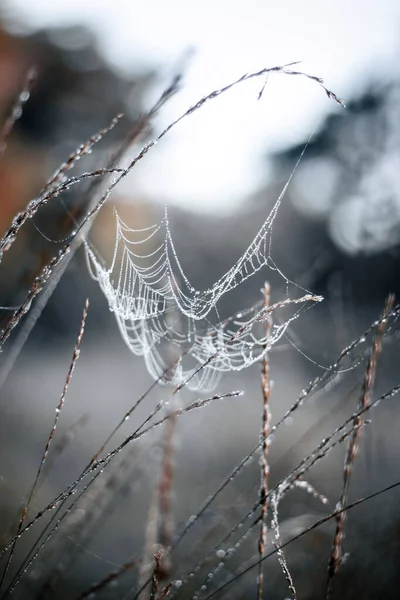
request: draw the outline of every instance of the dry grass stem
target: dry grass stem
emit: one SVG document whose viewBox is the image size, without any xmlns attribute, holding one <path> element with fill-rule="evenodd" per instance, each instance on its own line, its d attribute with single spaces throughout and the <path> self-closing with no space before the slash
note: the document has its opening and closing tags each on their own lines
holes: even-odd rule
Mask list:
<svg viewBox="0 0 400 600">
<path fill-rule="evenodd" d="M 80 354 L 80 348 L 84 332 L 85 325 L 89 307 L 89 301 L 87 298 L 83 312 L 80 327 L 71 362 L 62 393 L 56 411 L 54 422 L 47 441 L 43 455 L 25 506 L 21 515 L 14 541 L 11 547 L 9 556 L 0 581 L 0 590 L 2 586 L 11 563 L 15 548 L 28 513 L 31 501 L 35 493 L 43 469 L 45 465 L 48 454 L 56 429 L 59 417 L 63 408 L 67 392 L 72 376 L 74 370 Z"/>
<path fill-rule="evenodd" d="M 289 588 L 293 596 L 294 600 L 297 600 L 297 595 L 293 580 L 288 567 L 281 543 L 279 525 L 278 511 L 279 497 L 277 493 L 271 495 L 272 517 L 271 526 L 274 533 L 274 545 L 276 549 L 279 563 L 283 572 L 288 583 Z M 260 557 L 261 565 L 263 557 Z"/>
<path fill-rule="evenodd" d="M 278 550 L 282 550 L 294 542 L 300 539 L 312 531 L 319 528 L 322 525 L 337 517 L 342 513 L 350 510 L 368 501 L 378 497 L 400 487 L 400 481 L 397 481 L 392 484 L 384 487 L 377 491 L 348 504 L 342 508 L 339 508 L 328 515 L 318 520 L 300 533 L 283 543 L 277 548 L 265 555 L 261 560 L 264 561 L 278 553 Z M 258 566 L 259 560 L 252 563 L 225 582 L 212 592 L 205 597 L 204 600 L 209 600 L 217 595 L 231 585 L 236 582 L 242 577 Z"/>
<path fill-rule="evenodd" d="M 4 565 L 0 580 L 1 600 L 31 592 L 37 597 L 65 596 L 64 577 L 77 574 L 79 559 L 90 555 L 94 561 L 91 578 L 72 590 L 78 600 L 101 596 L 124 597 L 128 600 L 172 600 L 189 597 L 198 600 L 208 600 L 215 597 L 242 597 L 249 590 L 261 600 L 274 586 L 265 562 L 271 555 L 277 558 L 293 599 L 297 600 L 296 590 L 302 583 L 288 554 L 290 570 L 284 552 L 288 545 L 331 520 L 336 524 L 326 581 L 326 600 L 330 599 L 341 563 L 345 521 L 349 510 L 400 487 L 400 480 L 349 504 L 349 485 L 367 412 L 400 392 L 400 383 L 373 400 L 372 393 L 383 340 L 397 335 L 400 311 L 390 294 L 381 317 L 341 352 L 328 368 L 309 358 L 322 372 L 306 386 L 274 425 L 271 418 L 270 350 L 284 337 L 299 314 L 323 299 L 289 280 L 271 259 L 272 228 L 282 200 L 311 141 L 309 137 L 266 220 L 236 264 L 208 290 L 195 290 L 180 264 L 170 234 L 167 210 L 161 223 L 140 229 L 120 229 L 126 257 L 132 258 L 132 270 L 113 268 L 121 262 L 118 236 L 111 270 L 99 259 L 100 268 L 91 274 L 105 289 L 109 307 L 135 334 L 133 352 L 143 355 L 153 383 L 114 419 L 100 443 L 89 450 L 84 468 L 62 483 L 47 478 L 76 433 L 88 421 L 86 416 L 76 421 L 56 446 L 55 435 L 80 351 L 90 304 L 86 301 L 69 369 L 34 480 L 10 533 L 0 549 Z M 151 108 L 136 121 L 102 167 L 79 174 L 77 164 L 115 127 L 124 125 L 122 112 L 78 147 L 52 175 L 37 196 L 18 212 L 0 242 L 0 264 L 6 251 L 19 252 L 15 243 L 28 222 L 39 231 L 41 247 L 23 277 L 14 272 L 24 298 L 18 306 L 8 306 L 0 333 L 0 351 L 20 326 L 0 371 L 1 388 L 30 333 L 80 244 L 97 254 L 87 237 L 94 220 L 115 189 L 147 154 L 174 129 L 208 103 L 251 80 L 256 84 L 260 101 L 273 74 L 306 78 L 321 87 L 326 95 L 342 107 L 344 102 L 317 77 L 298 70 L 294 62 L 245 74 L 202 97 L 151 138 L 147 137 L 154 118 L 180 87 L 182 74 L 178 72 Z M 216 393 L 177 408 L 177 395 L 186 388 L 211 389 L 209 373 L 246 369 L 257 360 L 261 367 L 262 409 L 258 444 L 216 485 L 188 520 L 172 508 L 184 506 L 175 453 L 178 419 L 215 401 L 241 396 L 243 392 Z M 343 401 L 359 372 L 364 379 L 355 411 L 330 424 L 319 418 L 295 444 L 296 456 L 289 462 L 281 452 L 282 468 L 272 470 L 278 481 L 271 481 L 269 448 L 272 437 L 293 419 L 309 399 L 330 392 L 346 378 L 346 394 L 334 393 Z M 296 505 L 284 516 L 286 495 L 297 488 L 308 493 L 311 505 L 316 498 L 326 507 L 329 499 L 311 484 L 314 466 L 329 463 L 333 450 L 346 441 L 347 447 L 339 500 L 336 508 L 310 525 L 309 514 L 294 523 Z M 221 321 L 218 313 L 226 310 L 221 297 L 264 268 L 271 268 L 286 286 L 284 299 L 272 304 L 269 284 L 265 282 L 262 299 Z M 35 73 L 32 69 L 0 132 L 0 157 L 4 154 L 9 136 L 28 98 Z M 36 221 L 56 204 L 63 208 L 47 238 Z M 153 432 L 163 433 L 155 463 L 139 441 L 151 441 Z M 130 547 L 123 558 L 111 555 L 108 533 Z M 277 324 L 272 322 L 273 312 L 282 309 L 290 312 L 289 319 Z M 149 397 L 159 384 L 172 384 L 170 391 L 153 399 Z M 49 488 L 43 504 L 38 502 L 38 488 L 46 478 Z M 68 191 L 78 191 L 81 184 L 85 190 L 70 209 Z M 250 469 L 243 472 L 257 455 L 258 490 Z M 130 498 L 139 491 L 144 494 L 150 481 L 156 484 L 136 503 Z M 165 229 L 165 240 L 155 249 L 150 246 Z M 128 500 L 130 516 L 117 512 Z M 127 157 L 127 152 L 138 140 L 142 145 Z M 122 528 L 127 528 L 127 539 L 117 538 Z M 296 289 L 297 298 L 290 298 L 289 285 Z M 56 252 L 48 251 L 49 243 L 58 244 Z M 307 452 L 300 445 L 308 434 Z M 319 427 L 324 433 L 311 442 Z M 137 523 L 141 523 L 140 534 L 135 536 Z M 208 312 L 196 310 L 203 305 Z M 282 586 L 287 587 L 279 571 Z"/>
<path fill-rule="evenodd" d="M 263 406 L 262 417 L 262 429 L 260 439 L 262 443 L 261 468 L 260 503 L 261 508 L 260 523 L 260 535 L 258 545 L 259 558 L 263 558 L 267 542 L 268 491 L 269 464 L 268 461 L 269 448 L 268 437 L 270 429 L 271 413 L 269 404 L 271 388 L 270 383 L 270 376 L 269 357 L 265 347 L 265 352 L 262 364 L 262 371 L 261 375 L 262 385 Z M 258 576 L 258 600 L 262 600 L 264 579 L 263 568 L 263 563 L 260 561 Z M 270 286 L 266 282 L 264 288 L 265 304 L 265 308 L 268 309 L 270 304 Z M 270 321 L 268 316 L 265 321 L 266 339 L 269 339 L 270 329 Z"/>
<path fill-rule="evenodd" d="M 394 304 L 394 295 L 388 295 L 382 317 L 373 340 L 371 352 L 368 361 L 365 373 L 360 400 L 360 409 L 365 410 L 371 405 L 371 395 L 375 379 L 377 361 L 382 349 L 382 340 L 387 324 L 388 319 Z M 358 416 L 354 420 L 354 425 L 352 435 L 350 439 L 345 462 L 343 476 L 343 486 L 341 496 L 338 504 L 339 508 L 344 506 L 347 502 L 352 468 L 357 454 L 362 427 L 364 422 L 363 414 Z M 333 543 L 331 555 L 328 567 L 328 577 L 326 595 L 327 600 L 331 597 L 333 586 L 333 581 L 342 561 L 342 543 L 344 535 L 344 525 L 346 517 L 346 512 L 341 512 L 337 517 L 337 523 Z"/>
</svg>

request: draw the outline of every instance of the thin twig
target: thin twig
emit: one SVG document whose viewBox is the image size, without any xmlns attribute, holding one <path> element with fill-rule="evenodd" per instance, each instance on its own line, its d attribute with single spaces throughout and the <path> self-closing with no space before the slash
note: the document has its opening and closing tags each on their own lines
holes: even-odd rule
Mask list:
<svg viewBox="0 0 400 600">
<path fill-rule="evenodd" d="M 280 535 L 278 514 L 279 494 L 275 493 L 271 495 L 272 517 L 271 525 L 274 532 L 274 545 L 277 551 L 278 560 L 282 570 L 286 578 L 290 590 L 293 595 L 294 600 L 297 600 L 297 595 L 293 580 L 288 567 L 284 553 L 281 546 L 281 542 Z M 261 562 L 263 557 L 260 557 Z"/>
<path fill-rule="evenodd" d="M 263 557 L 261 560 L 264 561 L 276 554 L 277 554 L 278 550 L 282 550 L 290 544 L 334 518 L 337 518 L 340 514 L 358 506 L 387 492 L 400 487 L 400 481 L 398 481 L 369 495 L 359 499 L 343 507 L 339 508 L 328 515 L 320 519 L 303 531 L 285 542 Z M 236 581 L 257 566 L 258 566 L 259 560 L 257 560 L 235 575 L 208 595 L 204 600 L 208 600 L 218 594 L 227 587 Z"/>
<path fill-rule="evenodd" d="M 97 189 L 95 183 L 87 194 L 93 196 L 89 204 L 89 211 L 81 223 L 76 225 L 76 229 L 71 235 L 66 245 L 60 250 L 59 254 L 50 261 L 34 281 L 22 304 L 13 314 L 9 322 L 0 335 L 0 350 L 14 329 L 18 325 L 22 318 L 31 308 L 32 302 L 45 287 L 52 287 L 41 309 L 45 306 L 56 286 L 51 286 L 50 277 L 54 274 L 56 278 L 58 273 L 53 273 L 61 263 L 69 263 L 82 241 L 83 228 L 88 234 L 91 224 L 91 219 L 98 211 L 92 211 L 98 204 L 93 197 Z M 140 137 L 150 121 L 155 115 L 173 95 L 176 91 L 180 80 L 180 76 L 175 76 L 172 82 L 153 106 L 135 125 L 129 133 L 125 141 L 110 160 L 105 171 L 116 171 L 118 162 L 131 144 Z M 28 218 L 32 217 L 45 200 L 46 202 L 57 194 L 57 190 L 51 190 L 43 201 L 40 197 L 31 201 L 23 212 L 17 214 L 11 226 L 0 242 L 0 263 L 3 254 L 13 243 L 22 225 Z M 65 164 L 70 165 L 73 161 L 74 153 Z M 106 199 L 113 188 L 112 183 L 107 194 Z M 82 179 L 82 177 L 72 178 L 76 182 Z M 82 146 L 87 150 L 89 141 Z M 115 123 L 115 119 L 119 119 L 118 115 L 111 123 L 112 127 Z M 121 176 L 126 175 L 126 169 L 124 169 Z M 50 181 L 55 179 L 57 172 L 55 173 Z M 105 200 L 103 196 L 99 203 Z M 92 136 L 91 141 L 97 136 Z M 103 174 L 100 169 L 98 174 Z M 65 181 L 61 186 L 66 185 Z M 28 336 L 30 331 L 28 326 Z"/>
<path fill-rule="evenodd" d="M 26 532 L 34 523 L 50 510 L 54 509 L 57 505 L 72 494 L 82 477 L 70 486 L 49 505 L 39 513 L 25 528 L 22 533 Z M 304 399 L 317 389 L 318 385 L 326 378 L 327 374 L 326 372 L 323 377 L 315 379 L 306 390 L 304 390 L 294 405 L 296 407 L 300 405 Z M 337 361 L 333 364 L 331 369 L 329 369 L 330 373 L 335 372 L 340 362 L 357 346 L 364 341 L 363 336 L 353 342 L 346 348 L 342 352 Z M 207 506 L 211 503 L 215 496 L 227 485 L 231 478 L 230 476 L 220 487 L 203 508 L 205 510 Z M 257 450 L 259 446 L 257 446 L 252 453 L 249 454 L 235 470 L 236 473 L 241 468 L 242 463 L 246 463 Z M 279 425 L 294 409 L 292 406 L 283 417 L 280 422 L 271 429 L 271 434 Z M 376 321 L 363 335 L 367 335 L 379 325 L 380 321 Z M 189 524 L 178 539 L 178 543 L 189 528 Z M 102 461 L 93 468 L 103 465 L 108 464 L 107 461 Z M 133 439 L 137 439 L 138 436 L 128 439 L 127 443 Z M 398 307 L 390 314 L 395 315 Z M 7 548 L 3 549 L 2 554 L 10 547 L 8 544 Z M 393 393 L 395 393 L 399 390 L 394 390 Z"/>
<path fill-rule="evenodd" d="M 267 541 L 268 490 L 269 466 L 268 460 L 269 448 L 269 442 L 268 438 L 270 429 L 271 415 L 269 403 L 271 391 L 269 357 L 266 351 L 262 363 L 262 373 L 261 377 L 262 381 L 263 408 L 262 415 L 262 430 L 260 435 L 260 439 L 262 443 L 260 501 L 261 508 L 260 525 L 260 533 L 258 547 L 259 557 L 262 558 L 265 552 Z M 262 600 L 263 596 L 263 585 L 264 581 L 263 568 L 263 563 L 260 562 L 258 576 L 258 600 Z M 266 282 L 264 288 L 265 306 L 268 310 L 270 303 L 270 285 Z M 265 321 L 265 326 L 266 340 L 268 340 L 270 332 L 270 319 L 267 317 Z"/>
<path fill-rule="evenodd" d="M 89 418 L 88 413 L 85 413 L 69 426 L 65 433 L 62 436 L 58 443 L 53 446 L 53 450 L 51 455 L 47 457 L 46 463 L 43 467 L 43 477 L 49 473 L 53 468 L 65 451 L 72 443 L 79 430 L 87 425 Z"/>
<path fill-rule="evenodd" d="M 79 146 L 69 157 L 55 172 L 51 178 L 50 178 L 40 196 L 42 196 L 50 191 L 58 188 L 60 184 L 64 183 L 65 173 L 72 169 L 79 160 L 84 156 L 91 153 L 93 146 L 102 140 L 119 122 L 124 117 L 124 113 L 120 113 L 112 119 L 109 125 L 90 137 L 87 141 Z"/>
<path fill-rule="evenodd" d="M 310 397 L 328 383 L 331 378 L 335 376 L 340 364 L 350 355 L 352 351 L 365 341 L 370 334 L 379 326 L 383 318 L 372 324 L 362 335 L 354 340 L 345 348 L 341 352 L 336 360 L 324 373 L 324 374 L 313 379 L 307 387 L 301 393 L 297 399 L 276 424 L 270 430 L 269 437 L 276 432 L 289 416 L 301 406 L 305 400 Z M 229 474 L 218 487 L 209 497 L 195 516 L 195 519 L 191 518 L 175 541 L 174 548 L 179 545 L 183 538 L 191 528 L 196 521 L 201 517 L 217 497 L 229 484 L 243 468 L 246 465 L 250 462 L 262 445 L 262 441 L 260 441 L 251 452 L 247 454 L 233 470 Z M 397 315 L 400 310 L 400 305 L 397 305 L 392 311 L 391 315 Z M 327 440 L 323 440 L 320 446 L 316 447 L 316 452 L 324 446 Z M 245 518 L 257 508 L 259 503 L 257 502 Z M 400 388 L 395 388 L 388 394 L 388 398 L 392 393 L 397 393 Z M 347 423 L 352 421 L 352 416 Z"/>
<path fill-rule="evenodd" d="M 299 479 L 314 465 L 322 459 L 335 447 L 339 444 L 344 442 L 352 433 L 352 429 L 347 430 L 348 425 L 354 422 L 357 417 L 367 412 L 373 407 L 377 406 L 383 401 L 391 399 L 400 392 L 400 385 L 397 385 L 388 392 L 379 397 L 366 407 L 359 410 L 351 416 L 328 436 L 322 440 L 318 446 L 305 458 L 300 463 L 300 464 L 287 475 L 284 480 L 276 484 L 268 493 L 268 499 L 277 491 L 283 497 L 286 492 L 299 484 L 299 487 L 306 488 Z M 244 525 L 249 522 L 249 518 L 254 514 L 259 505 L 259 501 L 257 501 L 235 526 L 231 529 L 197 565 L 198 568 L 202 567 L 218 550 L 223 547 L 234 533 Z M 258 516 L 254 522 L 250 524 L 248 530 L 251 530 L 260 521 Z M 319 499 L 325 504 L 329 502 L 323 495 L 318 495 Z M 340 437 L 328 445 L 331 439 L 341 433 Z M 226 554 L 226 558 L 230 558 L 234 553 L 230 552 Z M 188 577 L 181 577 L 184 583 L 188 581 Z M 234 475 L 231 474 L 229 482 Z M 242 537 L 248 535 L 245 532 Z M 196 519 L 200 516 L 198 512 Z M 224 562 L 225 558 L 220 560 Z M 255 564 L 259 565 L 259 561 Z"/>
<path fill-rule="evenodd" d="M 13 538 L 0 552 L 0 558 L 7 552 L 16 540 L 24 534 L 45 514 L 50 510 L 55 508 L 66 499 L 75 493 L 77 486 L 83 478 L 82 476 L 72 484 L 50 504 L 36 515 L 34 519 L 28 523 L 18 536 Z M 30 560 L 17 580 L 13 582 L 12 586 L 7 593 L 11 593 L 23 575 L 36 558 L 39 552 L 47 542 L 63 520 L 70 512 L 74 505 L 87 490 L 97 476 L 101 475 L 102 469 L 96 473 L 92 480 L 83 488 L 74 502 L 67 510 L 57 522 L 54 528 L 48 535 L 43 543 L 38 550 Z M 176 416 L 180 416 L 187 413 L 210 404 L 214 400 L 232 397 L 236 397 L 242 395 L 242 391 L 235 391 L 225 394 L 216 394 L 209 398 L 202 400 L 195 401 L 187 407 L 176 410 Z M 135 435 L 128 437 L 129 441 L 138 440 L 149 432 L 165 423 L 170 418 L 170 414 L 166 416 Z M 120 450 L 117 452 L 114 451 L 93 465 L 90 470 L 85 472 L 85 476 L 102 466 L 103 467 L 107 466 L 112 459 L 123 449 L 119 446 Z"/>
<path fill-rule="evenodd" d="M 22 332 L 15 345 L 12 350 L 11 359 L 9 355 L 0 375 L 0 387 L 3 385 L 17 358 L 22 348 L 29 336 L 36 322 L 51 296 L 68 265 L 83 240 L 79 237 L 74 237 L 74 243 L 69 246 L 67 251 L 63 257 L 63 263 L 47 284 L 43 292 L 39 301 L 35 304 L 34 311 L 30 311 L 29 315 L 22 328 Z M 117 164 L 132 144 L 137 141 L 146 129 L 151 120 L 164 105 L 174 94 L 177 90 L 181 79 L 181 75 L 175 75 L 172 82 L 162 94 L 152 108 L 137 121 L 131 129 L 123 142 L 107 163 L 107 167 L 104 171 L 114 172 L 117 168 Z M 97 178 L 91 181 L 91 185 L 86 194 L 90 199 L 88 204 L 91 208 L 95 203 L 95 196 L 100 180 Z M 12 330 L 20 321 L 24 313 L 20 312 L 13 315 L 13 323 L 5 338 L 0 341 L 0 348 L 10 334 Z M 27 310 L 31 309 L 29 302 L 31 296 L 29 292 L 27 299 Z M 55 175 L 51 178 L 54 179 Z"/>
<path fill-rule="evenodd" d="M 51 577 L 47 578 L 39 593 L 39 597 L 45 594 L 45 591 L 54 593 L 55 588 L 66 572 L 72 572 L 72 563 L 76 560 L 79 553 L 83 552 L 93 555 L 87 545 L 98 527 L 103 527 L 108 517 L 116 512 L 118 500 L 128 491 L 132 485 L 136 485 L 142 471 L 140 465 L 133 475 L 132 465 L 138 466 L 136 461 L 137 447 L 133 447 L 124 457 L 113 471 L 107 473 L 105 477 L 99 477 L 85 496 L 79 502 L 79 511 L 75 511 L 75 515 L 70 513 L 71 517 L 59 534 L 56 546 L 62 550 L 52 571 Z M 121 565 L 109 561 L 103 557 L 98 557 L 117 568 Z M 25 560 L 26 562 L 36 549 L 33 545 L 30 556 Z M 45 535 L 45 529 L 36 541 L 36 546 L 41 536 Z M 72 508 L 77 507 L 75 501 Z"/>
<path fill-rule="evenodd" d="M 34 545 L 23 562 L 18 573 L 14 576 L 17 580 L 24 567 L 25 562 L 29 566 L 43 546 L 53 533 L 55 529 L 51 529 L 48 535 L 45 533 L 56 523 L 55 528 L 58 528 L 60 521 L 65 518 L 81 496 L 77 497 L 64 515 L 56 521 L 57 517 L 62 509 L 63 504 L 70 496 L 74 492 L 67 488 L 64 499 L 59 502 L 56 510 L 52 518 L 41 533 Z M 74 483 L 78 484 L 81 480 L 90 470 L 94 463 L 102 452 L 107 444 L 129 418 L 133 412 L 143 401 L 154 388 L 163 376 L 163 373 L 159 379 L 154 381 L 140 397 L 124 416 L 122 420 L 117 425 L 110 434 Z M 188 410 L 199 407 L 198 403 L 194 403 Z M 40 539 L 47 535 L 44 543 L 40 543 Z M 238 395 L 242 392 L 232 392 L 233 395 Z M 134 434 L 135 435 L 140 431 L 141 427 L 139 427 Z M 87 486 L 88 487 L 93 483 L 93 479 Z M 211 399 L 208 400 L 203 402 L 202 406 Z M 36 551 L 35 549 L 39 544 L 39 548 Z"/>
<path fill-rule="evenodd" d="M 26 519 L 31 501 L 37 488 L 38 482 L 47 458 L 48 454 L 56 429 L 59 417 L 64 406 L 66 396 L 73 372 L 80 354 L 80 348 L 84 332 L 85 325 L 89 307 L 89 301 L 87 298 L 83 312 L 80 327 L 71 362 L 62 393 L 56 411 L 54 422 L 47 441 L 44 452 L 25 506 L 22 512 L 17 531 L 14 541 L 11 547 L 10 553 L 1 578 L 0 585 L 1 589 L 12 560 L 16 545 L 24 523 Z"/>
<path fill-rule="evenodd" d="M 146 398 L 157 386 L 164 378 L 170 367 L 167 367 L 161 374 L 158 378 L 154 380 L 144 393 L 138 398 L 133 406 L 126 412 L 122 418 L 110 433 L 105 440 L 101 446 L 96 452 L 93 456 L 87 468 L 90 468 L 103 452 L 107 445 L 119 430 L 125 422 L 129 420 L 132 414 Z M 177 362 L 181 359 L 178 358 L 176 362 Z"/>
<path fill-rule="evenodd" d="M 32 300 L 36 297 L 47 282 L 55 268 L 60 264 L 71 251 L 76 251 L 72 243 L 78 236 L 78 243 L 87 226 L 98 213 L 120 181 L 128 175 L 136 165 L 149 151 L 155 145 L 185 118 L 192 114 L 217 97 L 244 82 L 259 77 L 264 77 L 270 73 L 283 73 L 289 75 L 300 75 L 318 83 L 325 91 L 330 98 L 343 105 L 341 100 L 325 86 L 322 79 L 299 71 L 290 70 L 289 67 L 297 63 L 292 62 L 284 65 L 263 69 L 259 71 L 244 75 L 238 79 L 219 89 L 215 90 L 202 98 L 171 123 L 154 139 L 144 146 L 128 166 L 109 186 L 102 196 L 88 212 L 71 236 L 70 240 L 60 252 L 58 256 L 53 258 L 34 282 L 31 289 L 22 305 L 13 315 L 9 323 L 0 337 L 0 349 L 8 338 L 14 328 L 19 322 L 23 316 L 30 308 Z M 26 211 L 17 215 L 12 226 L 6 235 L 8 240 L 3 247 L 0 241 L 0 253 L 8 249 L 21 225 L 27 219 Z M 171 87 L 172 92 L 164 93 L 154 110 L 158 109 L 174 92 L 174 86 Z"/>
<path fill-rule="evenodd" d="M 150 596 L 150 600 L 157 600 L 159 593 L 160 585 L 159 587 L 160 573 L 160 568 L 162 553 L 160 549 L 154 556 L 154 567 L 152 573 L 152 582 Z"/>
<path fill-rule="evenodd" d="M 66 180 L 65 173 L 72 168 L 79 159 L 90 151 L 94 144 L 100 141 L 119 121 L 124 115 L 120 114 L 111 120 L 109 125 L 94 135 L 85 143 L 78 147 L 76 151 L 72 153 L 66 162 L 59 167 L 36 198 L 30 201 L 24 210 L 15 216 L 11 225 L 0 241 L 0 262 L 4 253 L 10 249 L 23 225 L 36 214 L 39 209 L 46 204 L 53 198 L 59 195 L 62 191 L 70 189 L 70 187 L 86 178 L 94 176 L 104 175 L 111 171 L 108 169 L 100 169 L 90 174 L 86 174 Z"/>
<path fill-rule="evenodd" d="M 377 331 L 372 343 L 372 347 L 365 373 L 359 405 L 361 409 L 365 409 L 369 407 L 371 403 L 371 395 L 375 379 L 377 361 L 382 349 L 382 338 L 387 325 L 387 321 L 394 304 L 394 295 L 390 294 L 387 298 L 381 321 L 377 329 Z M 343 506 L 347 503 L 352 468 L 357 454 L 364 417 L 365 416 L 361 415 L 355 418 L 353 432 L 349 444 L 343 472 L 343 484 L 342 491 L 338 506 Z M 342 543 L 344 535 L 344 526 L 347 513 L 343 512 L 337 516 L 337 524 L 332 547 L 331 555 L 328 567 L 328 576 L 326 592 L 326 599 L 328 600 L 331 596 L 333 588 L 333 580 L 342 562 Z"/>
</svg>

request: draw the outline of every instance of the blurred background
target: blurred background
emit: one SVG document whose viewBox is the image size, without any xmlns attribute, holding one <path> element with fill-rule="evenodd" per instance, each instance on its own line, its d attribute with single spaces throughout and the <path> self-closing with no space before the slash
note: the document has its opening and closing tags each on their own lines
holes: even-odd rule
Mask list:
<svg viewBox="0 0 400 600">
<path fill-rule="evenodd" d="M 274 224 L 271 257 L 285 276 L 264 268 L 224 302 L 226 315 L 257 302 L 265 280 L 271 281 L 273 302 L 286 296 L 287 279 L 324 297 L 324 302 L 301 316 L 290 331 L 289 339 L 271 357 L 274 420 L 281 416 L 309 380 L 334 361 L 339 351 L 380 315 L 388 292 L 400 293 L 400 71 L 400 4 L 396 1 L 260 2 L 132 2 L 128 0 L 69 2 L 4 0 L 0 5 L 0 122 L 5 124 L 32 68 L 35 72 L 29 97 L 8 138 L 0 164 L 0 229 L 3 236 L 15 214 L 36 197 L 54 171 L 77 147 L 123 111 L 124 119 L 76 166 L 75 174 L 103 167 L 178 73 L 182 77 L 180 88 L 134 141 L 122 165 L 201 97 L 249 72 L 298 60 L 296 68 L 321 78 L 347 104 L 345 109 L 329 99 L 317 82 L 278 74 L 242 84 L 185 119 L 149 152 L 120 184 L 96 218 L 90 234 L 91 243 L 106 261 L 111 260 L 115 239 L 114 206 L 128 225 L 138 229 L 159 222 L 167 205 L 171 230 L 183 269 L 198 289 L 205 289 L 227 271 L 249 245 L 288 180 L 307 141 L 309 145 L 293 177 Z M 8 540 L 36 472 L 69 365 L 86 296 L 91 303 L 82 352 L 57 433 L 62 448 L 35 501 L 39 508 L 75 477 L 131 404 L 152 383 L 140 359 L 132 355 L 123 343 L 105 299 L 88 273 L 82 248 L 70 262 L 57 287 L 42 306 L 37 303 L 15 331 L 0 356 L 0 472 L 2 541 Z M 181 525 L 258 440 L 262 401 L 259 366 L 223 378 L 218 390 L 244 389 L 245 396 L 188 417 L 178 431 L 174 520 Z M 155 435 L 136 450 L 155 467 L 135 470 L 130 487 L 118 491 L 119 517 L 110 510 L 106 527 L 96 529 L 84 543 L 66 534 L 76 552 L 73 575 L 50 577 L 42 562 L 21 587 L 22 598 L 70 598 L 133 555 L 141 556 L 149 501 L 157 476 L 161 442 Z M 44 207 L 24 227 L 0 267 L 0 321 L 3 329 L 41 270 L 59 250 L 97 191 L 85 180 Z M 386 497 L 384 518 L 379 502 L 370 513 L 359 511 L 347 536 L 355 558 L 343 567 L 342 597 L 397 597 L 400 519 L 395 497 Z M 328 430 L 355 406 L 363 372 L 362 365 L 341 380 L 340 385 L 304 409 L 271 445 L 272 477 L 280 478 L 309 447 L 320 440 L 322 429 L 313 425 L 323 418 Z M 360 472 L 353 493 L 355 498 L 392 482 L 397 468 L 398 437 L 394 402 L 368 430 L 368 451 L 360 455 Z M 248 476 L 216 504 L 189 545 L 189 553 L 232 525 L 257 498 L 258 468 L 255 463 Z M 333 529 L 293 553 L 292 562 L 303 598 L 320 597 Z M 295 491 L 295 501 L 281 509 L 288 534 L 322 509 L 313 499 Z M 316 473 L 314 482 L 336 505 L 344 448 Z M 383 392 L 398 381 L 398 343 L 394 337 L 381 362 L 376 391 Z M 139 423 L 167 391 L 159 386 L 133 420 Z M 286 583 L 276 567 L 269 594 L 284 597 Z M 236 589 L 236 598 L 252 593 L 255 577 Z M 184 391 L 182 404 L 196 398 Z M 361 556 L 358 539 L 361 531 L 364 542 Z"/>
</svg>

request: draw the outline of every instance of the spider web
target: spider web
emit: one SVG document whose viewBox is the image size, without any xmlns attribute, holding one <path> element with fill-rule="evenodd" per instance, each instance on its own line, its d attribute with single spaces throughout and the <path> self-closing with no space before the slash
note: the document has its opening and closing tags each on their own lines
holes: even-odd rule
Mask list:
<svg viewBox="0 0 400 600">
<path fill-rule="evenodd" d="M 123 339 L 134 355 L 143 356 L 149 374 L 163 383 L 179 384 L 189 379 L 187 386 L 193 390 L 214 388 L 222 372 L 242 370 L 260 360 L 285 333 L 289 325 L 301 312 L 302 306 L 283 323 L 265 326 L 265 318 L 271 319 L 270 313 L 262 319 L 257 318 L 264 305 L 264 300 L 224 320 L 219 319 L 218 304 L 223 296 L 237 287 L 264 267 L 277 271 L 289 283 L 273 262 L 271 256 L 272 227 L 284 194 L 297 166 L 297 164 L 282 192 L 262 226 L 242 256 L 213 286 L 201 291 L 193 287 L 181 267 L 171 234 L 167 211 L 160 223 L 141 229 L 131 229 L 115 211 L 116 225 L 116 244 L 111 265 L 108 269 L 86 241 L 85 246 L 90 274 L 98 283 L 108 302 L 109 308 L 114 314 Z M 210 321 L 210 312 L 217 316 L 218 322 L 215 326 Z"/>
</svg>

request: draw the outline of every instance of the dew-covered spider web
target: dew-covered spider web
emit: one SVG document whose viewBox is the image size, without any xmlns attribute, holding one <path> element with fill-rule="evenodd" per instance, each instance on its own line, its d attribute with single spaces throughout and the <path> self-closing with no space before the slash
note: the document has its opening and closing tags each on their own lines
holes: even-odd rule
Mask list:
<svg viewBox="0 0 400 600">
<path fill-rule="evenodd" d="M 267 218 L 247 249 L 235 264 L 209 288 L 201 291 L 194 288 L 182 269 L 174 244 L 170 229 L 167 210 L 159 223 L 143 229 L 134 229 L 128 226 L 115 211 L 116 225 L 116 241 L 111 267 L 106 267 L 87 242 L 86 249 L 90 273 L 99 284 L 116 319 L 124 341 L 135 355 L 143 356 L 147 369 L 153 378 L 177 385 L 187 380 L 189 389 L 213 389 L 222 372 L 243 370 L 261 359 L 285 333 L 289 325 L 298 315 L 311 298 L 307 297 L 284 322 L 272 323 L 270 311 L 263 319 L 258 318 L 264 307 L 264 299 L 224 320 L 219 320 L 218 303 L 227 294 L 243 283 L 261 269 L 279 271 L 271 257 L 271 239 L 273 224 L 283 197 L 289 183 L 290 178 Z M 210 316 L 217 317 L 217 324 L 211 324 Z M 299 300 L 286 298 L 285 305 Z M 265 327 L 266 317 L 271 322 Z"/>
</svg>

